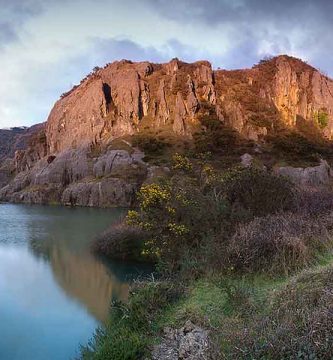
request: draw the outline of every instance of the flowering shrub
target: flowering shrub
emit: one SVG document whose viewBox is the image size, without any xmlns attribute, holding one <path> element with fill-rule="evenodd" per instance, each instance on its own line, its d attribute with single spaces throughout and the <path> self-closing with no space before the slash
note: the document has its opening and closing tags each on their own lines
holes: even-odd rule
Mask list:
<svg viewBox="0 0 333 360">
<path fill-rule="evenodd" d="M 173 156 L 172 161 L 173 159 L 173 169 L 176 170 L 191 171 L 193 167 L 191 162 L 187 157 L 177 153 Z"/>
<path fill-rule="evenodd" d="M 184 176 L 175 176 L 171 179 L 157 184 L 144 185 L 139 192 L 138 197 L 139 203 L 139 207 L 138 211 L 129 210 L 126 221 L 128 225 L 135 226 L 148 231 L 152 235 L 145 241 L 143 253 L 146 256 L 154 257 L 159 260 L 167 261 L 171 268 L 177 267 L 182 256 L 184 249 L 193 248 L 197 247 L 203 237 L 214 228 L 214 221 L 217 217 L 213 215 L 214 207 L 210 197 L 206 195 L 201 191 L 196 179 Z M 220 217 L 217 221 L 221 222 Z"/>
</svg>

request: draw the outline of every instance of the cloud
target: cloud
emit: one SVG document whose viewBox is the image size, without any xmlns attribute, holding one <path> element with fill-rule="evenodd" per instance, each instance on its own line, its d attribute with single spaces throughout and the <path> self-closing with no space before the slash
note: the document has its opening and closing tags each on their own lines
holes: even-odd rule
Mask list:
<svg viewBox="0 0 333 360">
<path fill-rule="evenodd" d="M 319 13 L 329 18 L 332 16 L 328 11 L 333 9 L 333 5 L 328 0 L 281 0 L 277 1 L 257 0 L 181 0 L 183 1 L 173 0 L 166 1 L 162 0 L 145 0 L 157 11 L 165 16 L 184 22 L 204 22 L 212 26 L 227 22 L 240 24 L 272 21 L 287 22 L 291 28 L 294 24 L 299 24 L 299 17 L 307 16 L 312 13 L 313 16 Z M 311 21 L 311 17 L 306 20 Z"/>
<path fill-rule="evenodd" d="M 0 17 L 0 48 L 12 42 L 19 41 L 19 32 L 22 26 L 30 17 L 38 15 L 42 10 L 41 3 L 37 0 L 13 0 L 9 1 L 5 0 L 0 0 L 0 6 L 1 10 Z"/>
<path fill-rule="evenodd" d="M 332 45 L 332 41 L 327 35 L 332 33 L 333 27 L 333 2 L 326 0 L 281 0 L 277 1 L 257 0 L 179 0 L 144 0 L 162 16 L 185 25 L 194 24 L 198 26 L 207 26 L 227 33 L 234 38 L 235 46 L 246 39 L 261 52 L 270 43 L 270 48 L 276 53 L 284 50 L 310 57 L 312 53 L 318 51 L 315 49 L 325 50 Z M 308 39 L 316 39 L 309 48 Z"/>
<path fill-rule="evenodd" d="M 17 37 L 16 33 L 13 28 L 9 24 L 5 22 L 6 23 L 0 23 L 0 46 L 9 42 L 11 42 L 17 40 Z"/>
</svg>

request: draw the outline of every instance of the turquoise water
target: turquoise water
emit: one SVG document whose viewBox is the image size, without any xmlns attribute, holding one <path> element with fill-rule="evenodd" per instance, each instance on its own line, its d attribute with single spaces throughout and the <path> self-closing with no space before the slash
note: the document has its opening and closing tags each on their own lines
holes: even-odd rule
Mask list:
<svg viewBox="0 0 333 360">
<path fill-rule="evenodd" d="M 128 292 L 128 283 L 145 269 L 133 265 L 118 263 L 108 263 L 92 255 L 89 249 L 89 245 L 94 236 L 122 216 L 123 211 L 118 209 L 113 210 L 34 206 L 0 204 L 0 360 L 63 360 L 77 357 L 80 344 L 86 344 L 97 326 L 107 319 L 111 299 L 126 299 Z"/>
</svg>

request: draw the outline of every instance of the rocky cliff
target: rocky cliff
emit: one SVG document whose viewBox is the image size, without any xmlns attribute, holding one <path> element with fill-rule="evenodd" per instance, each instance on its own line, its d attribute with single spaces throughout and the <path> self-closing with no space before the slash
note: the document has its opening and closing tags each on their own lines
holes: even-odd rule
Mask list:
<svg viewBox="0 0 333 360">
<path fill-rule="evenodd" d="M 180 135 L 190 135 L 196 128 L 202 116 L 209 111 L 213 111 L 219 119 L 233 127 L 246 137 L 256 139 L 271 130 L 275 122 L 279 120 L 287 126 L 296 126 L 298 118 L 317 124 L 326 136 L 331 138 L 333 134 L 333 81 L 299 60 L 284 55 L 270 60 L 263 61 L 252 69 L 232 71 L 219 70 L 213 71 L 210 63 L 204 61 L 188 64 L 175 59 L 169 63 L 160 65 L 147 62 L 135 63 L 128 61 L 116 62 L 96 71 L 56 103 L 48 118 L 46 132 L 50 154 L 78 146 L 78 142 L 95 143 L 139 131 L 144 125 L 156 128 L 167 126 Z"/>
<path fill-rule="evenodd" d="M 0 191 L 0 199 L 14 201 L 37 202 L 56 202 L 89 206 L 130 205 L 137 187 L 156 169 L 143 160 L 144 156 L 130 139 L 148 131 L 168 134 L 190 142 L 197 133 L 207 128 L 207 121 L 217 121 L 224 126 L 235 130 L 243 138 L 257 143 L 265 142 L 268 136 L 273 136 L 280 131 L 303 131 L 330 140 L 333 136 L 333 81 L 302 61 L 288 56 L 280 56 L 260 62 L 250 69 L 228 71 L 224 70 L 213 70 L 210 62 L 202 61 L 190 64 L 175 59 L 165 64 L 155 64 L 147 62 L 134 63 L 126 60 L 118 61 L 96 69 L 69 92 L 62 95 L 53 108 L 46 123 L 45 132 L 39 132 L 26 149 L 15 152 L 16 178 Z M 114 146 L 116 138 L 121 138 L 122 143 L 118 148 Z M 163 168 L 157 171 L 168 171 Z"/>
</svg>

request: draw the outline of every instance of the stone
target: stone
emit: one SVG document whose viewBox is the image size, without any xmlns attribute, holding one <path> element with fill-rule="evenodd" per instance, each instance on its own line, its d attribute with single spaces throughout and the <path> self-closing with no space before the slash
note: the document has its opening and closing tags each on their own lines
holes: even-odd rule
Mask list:
<svg viewBox="0 0 333 360">
<path fill-rule="evenodd" d="M 251 167 L 253 164 L 253 156 L 247 153 L 246 153 L 241 156 L 241 164 L 245 167 Z"/>
<path fill-rule="evenodd" d="M 65 189 L 61 198 L 61 203 L 65 205 L 73 206 L 96 207 L 117 207 L 115 206 L 127 207 L 131 206 L 134 202 L 135 197 L 138 187 L 136 183 L 130 183 L 124 179 L 114 178 L 107 178 L 100 181 L 86 182 L 80 182 L 72 184 Z"/>
<path fill-rule="evenodd" d="M 272 98 L 276 106 L 280 112 L 285 123 L 291 126 L 295 126 L 298 116 L 305 120 L 314 122 L 314 116 L 316 112 L 324 110 L 328 116 L 328 125 L 323 132 L 327 137 L 332 138 L 333 132 L 333 84 L 332 80 L 321 74 L 319 71 L 297 59 L 286 56 L 279 56 L 275 60 L 277 70 L 274 81 Z"/>
<path fill-rule="evenodd" d="M 176 360 L 180 359 L 195 360 L 199 360 L 208 359 L 209 345 L 209 340 L 208 331 L 205 330 L 195 325 L 191 321 L 187 321 L 184 326 L 180 329 L 164 328 L 164 336 L 161 343 L 154 347 L 152 354 L 153 360 Z"/>
</svg>

